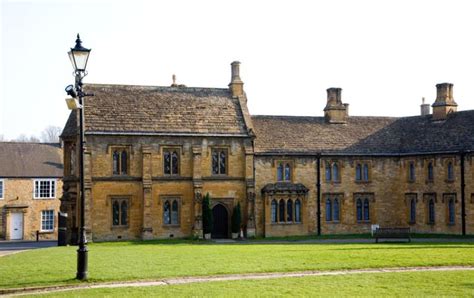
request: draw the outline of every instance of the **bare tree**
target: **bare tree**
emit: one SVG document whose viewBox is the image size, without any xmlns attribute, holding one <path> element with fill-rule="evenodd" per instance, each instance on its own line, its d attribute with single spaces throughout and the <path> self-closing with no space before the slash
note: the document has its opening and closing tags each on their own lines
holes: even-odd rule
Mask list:
<svg viewBox="0 0 474 298">
<path fill-rule="evenodd" d="M 20 134 L 17 138 L 12 140 L 12 141 L 19 142 L 26 142 L 39 143 L 40 141 L 41 140 L 37 137 L 33 135 L 28 136 L 24 134 Z"/>
<path fill-rule="evenodd" d="M 58 143 L 60 142 L 59 137 L 61 133 L 61 128 L 57 126 L 49 126 L 45 128 L 41 134 L 41 141 L 47 143 Z"/>
</svg>

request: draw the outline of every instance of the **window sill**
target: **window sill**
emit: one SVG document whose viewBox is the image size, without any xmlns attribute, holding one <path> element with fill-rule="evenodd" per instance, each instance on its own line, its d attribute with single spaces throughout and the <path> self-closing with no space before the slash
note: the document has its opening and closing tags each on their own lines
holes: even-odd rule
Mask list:
<svg viewBox="0 0 474 298">
<path fill-rule="evenodd" d="M 426 180 L 425 183 L 428 184 L 434 184 L 434 180 Z"/>
<path fill-rule="evenodd" d="M 411 225 L 415 225 L 416 223 L 416 221 L 409 221 L 408 224 Z"/>
<path fill-rule="evenodd" d="M 336 181 L 331 181 L 333 180 L 329 181 L 326 181 L 327 184 L 332 184 L 330 185 L 334 184 L 338 184 L 336 185 L 341 184 L 341 181 L 340 180 Z"/>
<path fill-rule="evenodd" d="M 416 183 L 416 180 L 409 180 L 411 179 L 407 180 L 407 183 L 414 184 L 412 183 Z"/>
<path fill-rule="evenodd" d="M 272 221 L 271 225 L 279 225 L 283 226 L 292 225 L 300 225 L 303 223 L 301 222 L 275 222 L 277 223 L 273 222 Z"/>
<path fill-rule="evenodd" d="M 118 226 L 112 226 L 111 229 L 116 229 L 118 230 L 123 229 L 121 230 L 129 229 L 129 226 L 128 225 L 124 226 L 120 226 L 116 225 Z"/>
<path fill-rule="evenodd" d="M 446 178 L 445 183 L 453 183 L 456 181 L 453 179 L 447 179 Z"/>
<path fill-rule="evenodd" d="M 53 234 L 54 232 L 54 230 L 41 230 L 40 229 L 39 234 Z"/>
<path fill-rule="evenodd" d="M 164 228 L 179 228 L 180 226 L 180 224 L 165 224 L 161 226 Z"/>
<path fill-rule="evenodd" d="M 447 226 L 456 226 L 456 223 L 447 223 Z"/>
<path fill-rule="evenodd" d="M 340 221 L 336 221 L 332 220 L 334 221 L 326 221 L 327 224 L 340 224 Z"/>
<path fill-rule="evenodd" d="M 357 221 L 357 224 L 371 224 L 371 221 L 369 220 L 364 220 L 360 221 Z"/>
<path fill-rule="evenodd" d="M 45 198 L 47 197 L 43 198 L 35 198 L 35 197 L 32 199 L 37 200 L 53 200 L 57 198 L 55 197 L 51 197 Z"/>
<path fill-rule="evenodd" d="M 435 224 L 435 222 L 428 222 L 427 225 L 434 226 Z"/>
<path fill-rule="evenodd" d="M 367 184 L 371 183 L 371 180 L 355 180 L 355 183 L 358 184 Z"/>
</svg>

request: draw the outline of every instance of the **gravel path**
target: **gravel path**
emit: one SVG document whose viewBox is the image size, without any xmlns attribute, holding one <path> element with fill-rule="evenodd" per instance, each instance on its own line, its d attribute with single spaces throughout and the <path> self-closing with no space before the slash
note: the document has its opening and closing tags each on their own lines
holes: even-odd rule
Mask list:
<svg viewBox="0 0 474 298">
<path fill-rule="evenodd" d="M 16 296 L 76 290 L 86 289 L 107 288 L 139 287 L 160 286 L 164 286 L 182 284 L 211 282 L 222 281 L 247 280 L 253 280 L 270 279 L 292 277 L 319 276 L 358 274 L 387 273 L 404 272 L 448 271 L 459 271 L 474 270 L 474 266 L 441 266 L 437 267 L 414 267 L 392 268 L 364 269 L 341 270 L 327 271 L 309 271 L 297 272 L 275 273 L 236 274 L 215 276 L 193 277 L 169 278 L 165 279 L 146 281 L 113 282 L 63 286 L 41 287 L 32 288 L 12 289 L 6 289 L 0 290 L 0 295 Z"/>
</svg>

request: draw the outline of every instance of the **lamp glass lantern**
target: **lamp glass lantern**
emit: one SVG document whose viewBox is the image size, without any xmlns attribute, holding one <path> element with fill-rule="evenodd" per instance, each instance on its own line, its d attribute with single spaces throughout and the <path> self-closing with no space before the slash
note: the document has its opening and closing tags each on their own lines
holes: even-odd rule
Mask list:
<svg viewBox="0 0 474 298">
<path fill-rule="evenodd" d="M 76 72 L 85 72 L 86 69 L 89 56 L 91 50 L 83 47 L 82 44 L 79 34 L 77 36 L 76 43 L 75 47 L 71 49 L 68 53 L 70 59 L 73 67 Z"/>
</svg>

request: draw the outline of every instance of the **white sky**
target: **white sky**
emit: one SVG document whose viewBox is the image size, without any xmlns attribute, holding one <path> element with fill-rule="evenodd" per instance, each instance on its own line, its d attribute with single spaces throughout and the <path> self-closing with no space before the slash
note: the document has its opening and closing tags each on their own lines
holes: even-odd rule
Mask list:
<svg viewBox="0 0 474 298">
<path fill-rule="evenodd" d="M 64 86 L 73 83 L 72 69 L 66 52 L 74 45 L 76 33 L 80 33 L 85 47 L 92 48 L 85 82 L 169 86 L 172 74 L 176 74 L 179 84 L 203 87 L 226 87 L 230 79 L 230 63 L 234 60 L 242 61 L 241 72 L 251 114 L 300 115 L 322 116 L 328 87 L 343 87 L 343 102 L 350 103 L 350 115 L 397 116 L 418 115 L 422 96 L 431 104 L 436 96 L 435 83 L 454 82 L 454 95 L 459 110 L 474 109 L 474 1 L 441 1 L 376 1 L 262 1 L 201 1 L 111 1 L 13 1 L 1 0 L 0 134 L 11 140 L 20 134 L 37 135 L 48 125 L 64 126 L 69 112 L 64 101 Z"/>
</svg>

